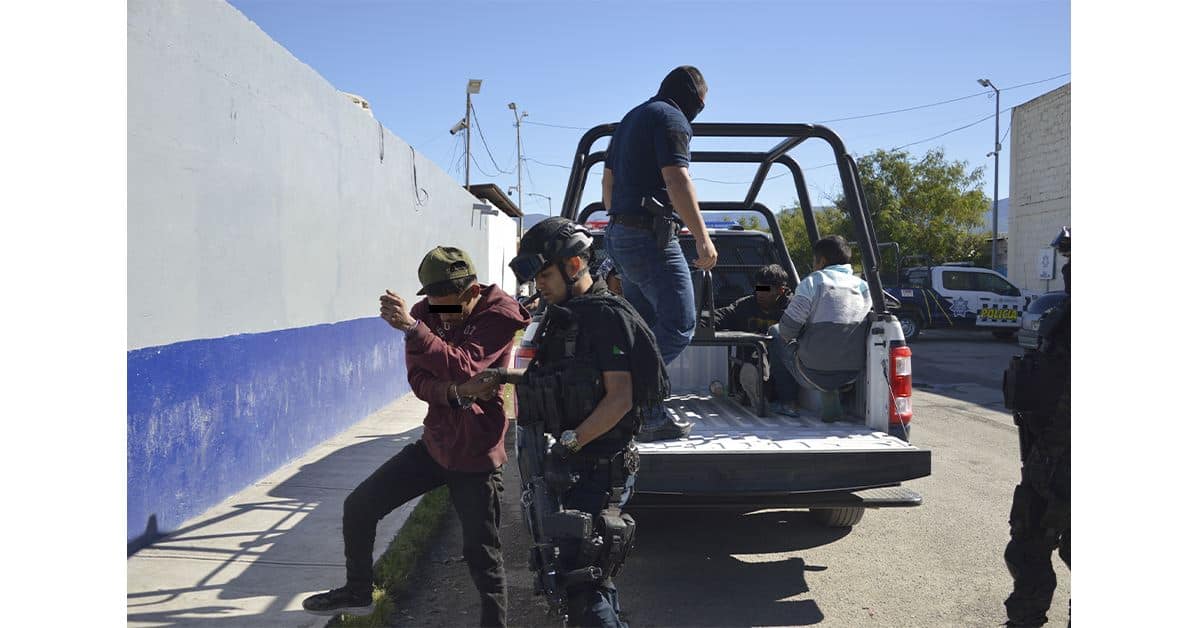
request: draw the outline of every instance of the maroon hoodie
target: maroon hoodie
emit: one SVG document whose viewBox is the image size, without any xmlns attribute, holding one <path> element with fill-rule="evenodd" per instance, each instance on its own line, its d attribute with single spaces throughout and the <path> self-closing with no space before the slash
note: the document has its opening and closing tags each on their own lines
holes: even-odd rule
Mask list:
<svg viewBox="0 0 1200 628">
<path fill-rule="evenodd" d="M 508 423 L 500 396 L 459 409 L 451 407 L 447 399 L 447 391 L 450 383 L 461 384 L 485 369 L 507 366 L 514 334 L 529 324 L 531 316 L 515 300 L 495 284 L 482 288 L 480 300 L 460 326 L 444 327 L 437 315 L 429 312 L 428 299 L 423 299 L 413 306 L 411 314 L 419 323 L 406 340 L 406 361 L 410 385 L 417 397 L 429 404 L 424 423 L 423 441 L 434 460 L 446 469 L 469 472 L 492 471 L 507 461 L 504 440 Z"/>
</svg>

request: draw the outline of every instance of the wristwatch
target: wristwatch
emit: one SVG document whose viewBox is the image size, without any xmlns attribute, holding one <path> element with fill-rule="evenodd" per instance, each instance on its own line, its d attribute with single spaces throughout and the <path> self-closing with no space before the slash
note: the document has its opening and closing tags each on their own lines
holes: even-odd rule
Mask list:
<svg viewBox="0 0 1200 628">
<path fill-rule="evenodd" d="M 574 430 L 566 430 L 561 433 L 559 440 L 565 448 L 573 454 L 578 452 L 581 448 L 581 445 Z"/>
</svg>

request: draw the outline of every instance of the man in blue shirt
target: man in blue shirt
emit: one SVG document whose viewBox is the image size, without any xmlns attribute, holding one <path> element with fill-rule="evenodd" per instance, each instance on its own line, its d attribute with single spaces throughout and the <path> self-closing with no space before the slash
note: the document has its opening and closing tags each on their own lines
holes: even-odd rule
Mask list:
<svg viewBox="0 0 1200 628">
<path fill-rule="evenodd" d="M 711 270 L 716 264 L 717 254 L 700 213 L 695 189 L 689 174 L 691 123 L 703 108 L 708 88 L 699 70 L 689 65 L 674 68 L 663 80 L 657 95 L 626 113 L 610 142 L 603 177 L 603 202 L 609 216 L 604 245 L 621 272 L 623 293 L 651 328 L 665 364 L 670 364 L 689 344 L 697 321 L 691 275 L 672 224 L 668 237 L 661 241 L 655 231 L 665 225 L 650 208 L 657 203 L 673 211 L 694 236 L 697 253 L 696 268 Z M 638 439 L 644 441 L 685 437 L 692 426 L 675 423 L 660 405 L 649 413 Z"/>
</svg>

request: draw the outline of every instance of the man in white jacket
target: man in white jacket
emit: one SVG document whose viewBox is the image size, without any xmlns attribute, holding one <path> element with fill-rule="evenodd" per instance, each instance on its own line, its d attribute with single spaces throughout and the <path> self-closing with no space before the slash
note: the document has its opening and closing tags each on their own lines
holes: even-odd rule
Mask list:
<svg viewBox="0 0 1200 628">
<path fill-rule="evenodd" d="M 834 235 L 821 239 L 814 246 L 814 271 L 801 281 L 777 325 L 771 327 L 769 333 L 773 339 L 770 354 L 772 370 L 785 369 L 799 382 L 806 383 L 821 392 L 821 418 L 828 422 L 839 420 L 843 414 L 838 389 L 854 381 L 862 368 L 865 358 L 866 319 L 871 309 L 872 303 L 867 283 L 852 273 L 850 247 L 843 237 Z"/>
</svg>

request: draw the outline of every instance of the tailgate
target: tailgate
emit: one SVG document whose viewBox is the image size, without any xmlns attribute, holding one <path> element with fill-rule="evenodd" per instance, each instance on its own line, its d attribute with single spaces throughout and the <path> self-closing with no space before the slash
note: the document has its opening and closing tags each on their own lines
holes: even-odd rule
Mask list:
<svg viewBox="0 0 1200 628">
<path fill-rule="evenodd" d="M 671 495 L 743 496 L 848 491 L 894 485 L 931 474 L 930 452 L 892 436 L 869 429 L 861 423 L 841 422 L 826 424 L 814 416 L 790 417 L 779 415 L 759 417 L 730 398 L 693 394 L 673 396 L 667 401 L 668 412 L 680 420 L 695 421 L 690 438 L 637 444 L 642 461 L 635 492 Z"/>
</svg>

